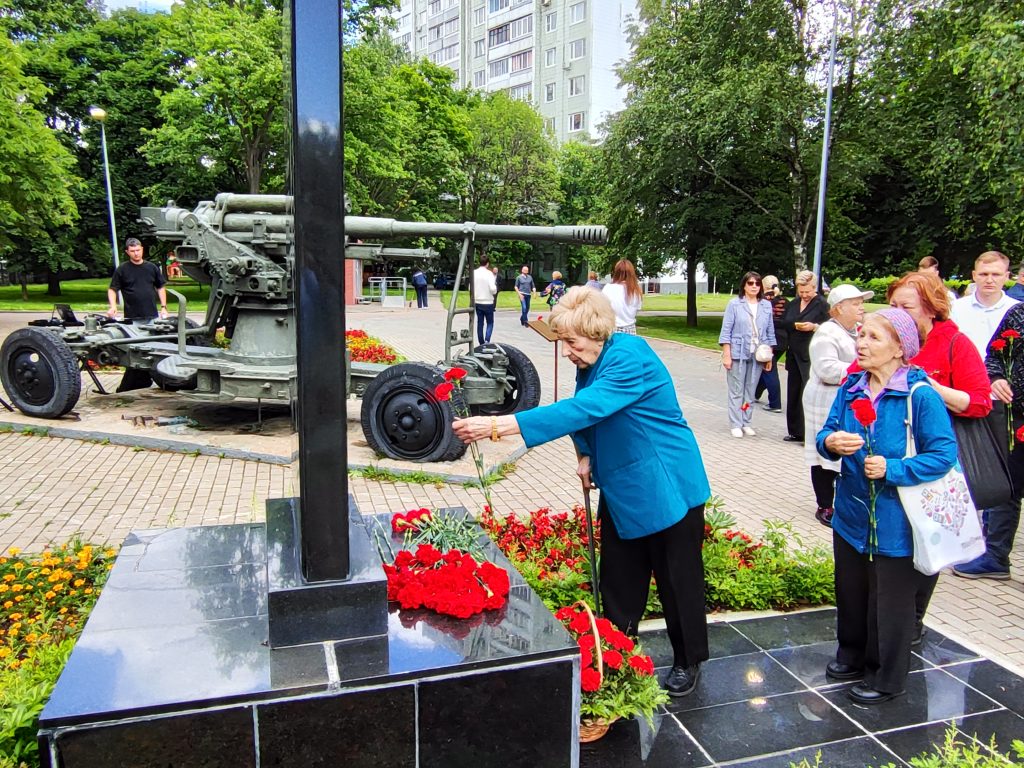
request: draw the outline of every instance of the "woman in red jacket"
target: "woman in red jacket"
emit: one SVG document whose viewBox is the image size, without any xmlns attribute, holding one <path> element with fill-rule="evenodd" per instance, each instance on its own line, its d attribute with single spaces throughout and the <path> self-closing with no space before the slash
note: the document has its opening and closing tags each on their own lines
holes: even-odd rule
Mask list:
<svg viewBox="0 0 1024 768">
<path fill-rule="evenodd" d="M 934 389 L 939 393 L 950 412 L 962 417 L 985 418 L 992 409 L 991 388 L 985 365 L 974 345 L 949 317 L 950 305 L 947 290 L 939 278 L 931 273 L 913 272 L 905 275 L 890 286 L 887 294 L 890 306 L 902 309 L 913 317 L 925 340 L 918 355 L 909 362 L 926 372 Z M 924 633 L 923 618 L 937 581 L 937 575 L 928 576 L 918 573 L 919 583 L 916 599 L 917 624 L 914 644 L 919 644 Z"/>
</svg>

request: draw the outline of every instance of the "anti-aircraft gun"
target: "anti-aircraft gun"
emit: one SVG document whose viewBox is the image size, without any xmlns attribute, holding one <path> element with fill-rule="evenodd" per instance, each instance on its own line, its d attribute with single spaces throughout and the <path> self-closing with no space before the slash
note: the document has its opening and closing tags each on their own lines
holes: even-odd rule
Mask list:
<svg viewBox="0 0 1024 768">
<path fill-rule="evenodd" d="M 80 368 L 111 365 L 148 373 L 159 386 L 197 400 L 220 402 L 243 400 L 291 402 L 296 378 L 292 197 L 224 193 L 190 211 L 173 206 L 141 208 L 140 223 L 157 239 L 177 243 L 174 256 L 186 274 L 211 288 L 205 319 L 197 326 L 186 318 L 186 297 L 169 288 L 178 303 L 178 317 L 138 325 L 89 314 L 81 323 L 71 316 L 55 326 L 18 329 L 0 346 L 0 379 L 15 405 L 27 415 L 56 419 L 72 410 L 81 392 Z M 457 308 L 458 293 L 476 241 L 517 240 L 596 245 L 606 242 L 606 229 L 600 226 L 530 226 L 405 222 L 391 219 L 345 216 L 346 243 L 339 245 L 339 257 L 368 260 L 429 258 L 435 253 L 428 249 L 390 248 L 383 241 L 414 238 L 451 238 L 462 242 L 454 289 L 448 307 L 444 360 L 437 366 L 418 361 L 395 364 L 347 363 L 346 391 L 363 397 L 361 423 L 367 441 L 376 452 L 394 458 L 419 461 L 451 460 L 461 455 L 466 447 L 452 434 L 453 403 L 432 397 L 434 387 L 443 380 L 443 367 L 456 362 L 469 372 L 453 405 L 464 403 L 476 413 L 501 415 L 538 405 L 541 381 L 527 355 L 506 343 L 473 347 L 473 309 Z M 210 344 L 217 330 L 224 329 L 226 350 Z M 465 328 L 453 327 L 460 316 L 466 319 Z"/>
</svg>

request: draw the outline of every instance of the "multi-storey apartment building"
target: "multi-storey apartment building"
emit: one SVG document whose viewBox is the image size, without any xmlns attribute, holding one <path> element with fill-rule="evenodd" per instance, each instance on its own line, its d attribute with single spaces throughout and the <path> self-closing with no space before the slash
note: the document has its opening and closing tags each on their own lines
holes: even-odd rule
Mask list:
<svg viewBox="0 0 1024 768">
<path fill-rule="evenodd" d="M 621 108 L 624 96 L 613 68 L 628 55 L 627 23 L 636 16 L 636 0 L 402 0 L 393 37 L 415 57 L 424 57 L 455 70 L 460 85 L 487 91 L 505 90 L 510 97 L 532 103 L 543 117 L 546 127 L 558 141 L 598 136 L 604 116 Z"/>
</svg>

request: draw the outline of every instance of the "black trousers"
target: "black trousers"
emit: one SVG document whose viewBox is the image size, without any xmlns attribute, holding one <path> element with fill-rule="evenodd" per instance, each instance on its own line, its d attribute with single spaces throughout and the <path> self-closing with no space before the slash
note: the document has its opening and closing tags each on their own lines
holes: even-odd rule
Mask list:
<svg viewBox="0 0 1024 768">
<path fill-rule="evenodd" d="M 801 439 L 805 439 L 804 413 L 802 403 L 802 395 L 809 375 L 809 364 L 803 368 L 799 361 L 793 361 L 787 368 L 786 418 L 788 431 L 790 435 Z"/>
<path fill-rule="evenodd" d="M 636 539 L 620 539 L 602 499 L 599 510 L 601 529 L 600 589 L 605 616 L 622 631 L 635 637 L 643 614 L 653 573 L 663 608 L 668 635 L 674 652 L 674 665 L 690 667 L 707 660 L 709 655 L 704 588 L 704 573 L 701 553 L 704 531 L 704 504 L 690 509 L 682 520 L 662 531 Z"/>
<path fill-rule="evenodd" d="M 819 465 L 813 465 L 810 469 L 811 481 L 815 496 L 818 508 L 832 508 L 834 504 L 835 481 L 840 473 L 826 468 Z"/>
<path fill-rule="evenodd" d="M 837 613 L 838 662 L 864 669 L 864 683 L 879 692 L 896 693 L 904 690 L 911 657 L 911 644 L 915 629 L 915 598 L 919 584 L 912 557 L 886 557 L 875 554 L 872 559 L 856 550 L 839 535 L 833 535 Z"/>
</svg>

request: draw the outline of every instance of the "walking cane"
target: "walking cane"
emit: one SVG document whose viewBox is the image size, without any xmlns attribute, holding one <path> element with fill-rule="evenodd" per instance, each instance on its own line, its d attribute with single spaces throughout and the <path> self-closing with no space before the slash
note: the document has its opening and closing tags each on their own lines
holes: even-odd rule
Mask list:
<svg viewBox="0 0 1024 768">
<path fill-rule="evenodd" d="M 591 580 L 595 603 L 596 615 L 602 616 L 600 596 L 598 572 L 596 560 L 594 530 L 591 500 L 590 497 L 590 489 L 584 481 L 583 488 L 583 492 L 586 515 L 589 554 L 591 574 Z"/>
</svg>

